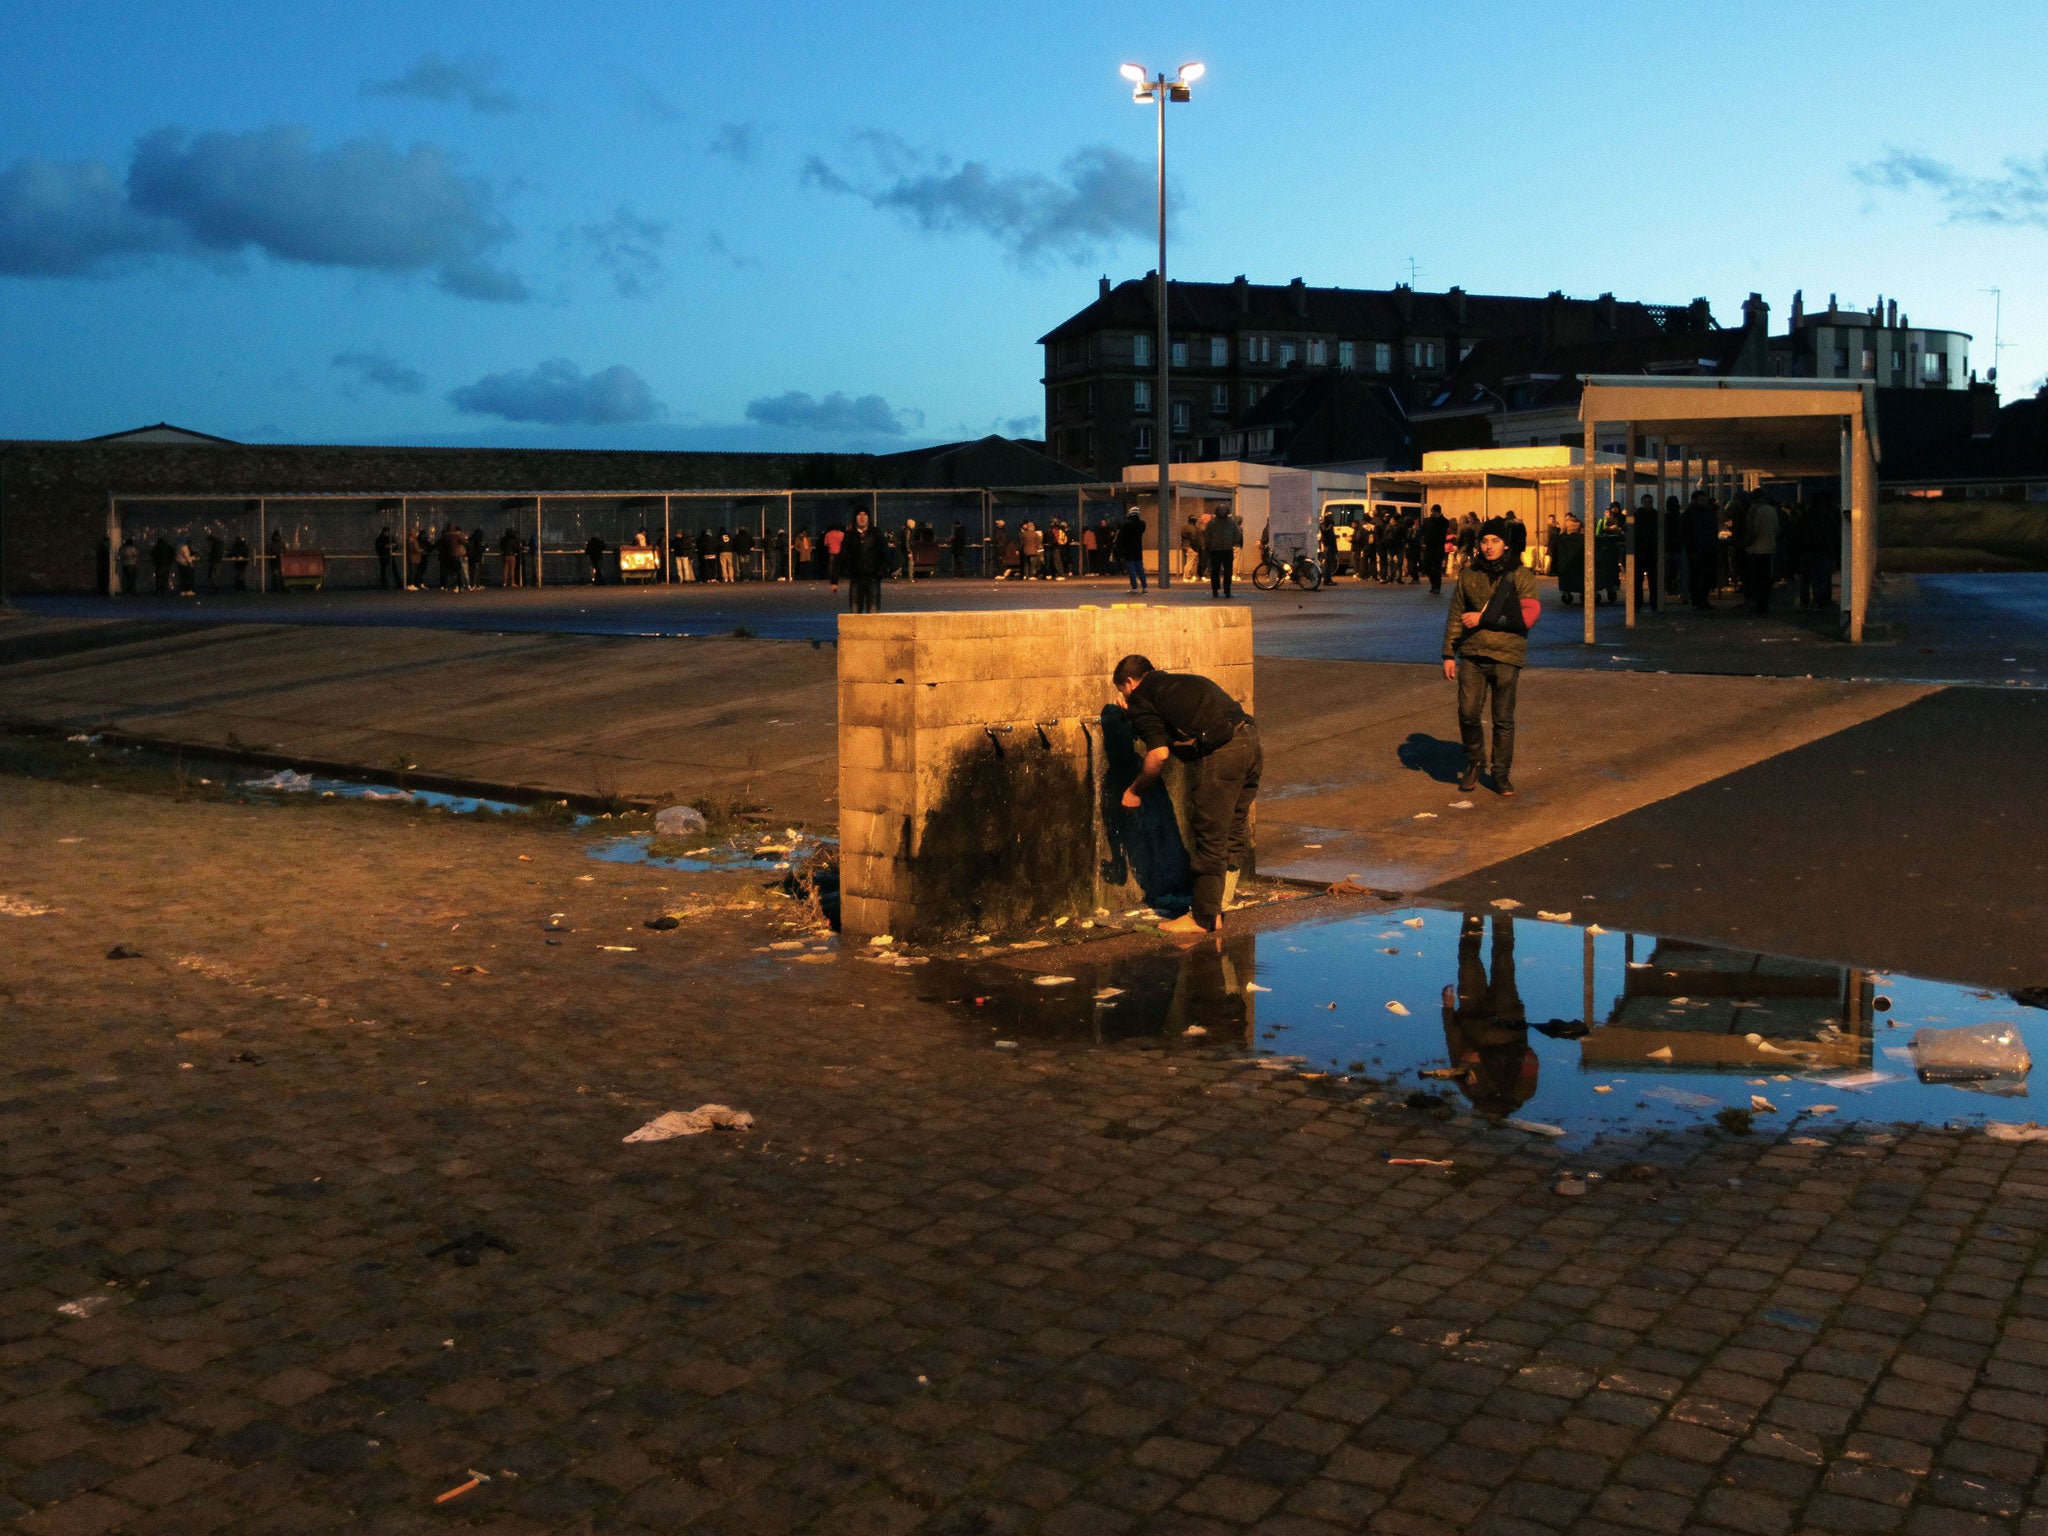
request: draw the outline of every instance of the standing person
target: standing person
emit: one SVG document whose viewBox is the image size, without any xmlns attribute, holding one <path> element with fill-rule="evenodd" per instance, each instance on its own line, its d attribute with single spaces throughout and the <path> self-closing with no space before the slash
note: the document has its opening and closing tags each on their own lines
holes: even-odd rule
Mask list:
<svg viewBox="0 0 2048 1536">
<path fill-rule="evenodd" d="M 1505 521 L 1508 532 L 1508 541 L 1509 553 L 1514 563 L 1518 565 L 1528 564 L 1525 557 L 1528 543 L 1528 531 L 1516 511 L 1510 510 L 1506 516 Z"/>
<path fill-rule="evenodd" d="M 1190 511 L 1180 533 L 1181 570 L 1179 575 L 1184 582 L 1196 579 L 1201 571 L 1205 549 L 1200 520 L 1197 513 Z"/>
<path fill-rule="evenodd" d="M 1115 535 L 1115 556 L 1127 575 L 1130 591 L 1143 594 L 1148 590 L 1147 574 L 1144 567 L 1146 525 L 1136 506 L 1131 506 Z"/>
<path fill-rule="evenodd" d="M 1775 580 L 1775 565 L 1778 551 L 1779 515 L 1777 505 L 1766 497 L 1760 495 L 1750 504 L 1744 549 L 1744 583 L 1746 603 L 1757 614 L 1768 614 Z"/>
<path fill-rule="evenodd" d="M 1449 523 L 1439 504 L 1432 504 L 1427 515 L 1423 520 L 1421 533 L 1424 568 L 1432 595 L 1441 595 L 1449 532 Z"/>
<path fill-rule="evenodd" d="M 1510 558 L 1507 529 L 1501 519 L 1492 519 L 1481 528 L 1475 561 L 1460 573 L 1449 604 L 1443 650 L 1444 675 L 1458 685 L 1458 715 L 1466 764 L 1458 788 L 1467 793 L 1477 789 L 1487 753 L 1481 715 L 1490 695 L 1492 732 L 1492 774 L 1494 791 L 1503 797 L 1515 795 L 1511 772 L 1514 749 L 1516 696 L 1520 672 L 1526 663 L 1527 635 L 1541 614 L 1535 574 Z"/>
<path fill-rule="evenodd" d="M 773 578 L 779 582 L 789 581 L 792 577 L 790 566 L 790 545 L 786 528 L 776 528 L 770 533 L 770 547 L 773 564 Z"/>
<path fill-rule="evenodd" d="M 1318 544 L 1326 581 L 1333 581 L 1338 573 L 1338 540 L 1334 515 L 1326 509 L 1320 517 L 1318 525 Z"/>
<path fill-rule="evenodd" d="M 415 590 L 422 584 L 426 554 L 425 532 L 421 526 L 415 524 L 404 543 L 404 553 L 406 568 L 405 590 Z"/>
<path fill-rule="evenodd" d="M 500 578 L 500 589 L 509 589 L 522 585 L 520 566 L 521 538 L 516 528 L 508 524 L 499 540 Z"/>
<path fill-rule="evenodd" d="M 1219 510 L 1212 515 L 1204 531 L 1213 599 L 1231 597 L 1231 585 L 1237 550 L 1243 546 L 1242 528 L 1230 510 Z"/>
<path fill-rule="evenodd" d="M 901 565 L 906 580 L 914 583 L 916 576 L 916 540 L 917 524 L 914 517 L 906 517 L 899 535 Z"/>
<path fill-rule="evenodd" d="M 173 590 L 182 595 L 196 595 L 197 590 L 195 557 L 189 543 L 181 540 L 174 550 L 174 575 Z"/>
<path fill-rule="evenodd" d="M 233 576 L 233 589 L 238 592 L 246 591 L 246 578 L 252 552 L 246 537 L 239 534 L 230 549 L 229 563 Z"/>
<path fill-rule="evenodd" d="M 226 546 L 219 532 L 215 530 L 209 532 L 207 538 L 207 591 L 211 593 L 218 591 L 220 569 L 225 559 Z"/>
<path fill-rule="evenodd" d="M 441 538 L 438 553 L 442 575 L 441 582 L 442 588 L 465 592 L 471 590 L 468 537 L 452 518 L 445 525 Z"/>
<path fill-rule="evenodd" d="M 1144 795 L 1158 780 L 1169 756 L 1194 764 L 1188 799 L 1191 834 L 1192 905 L 1187 913 L 1159 925 L 1162 934 L 1212 933 L 1220 927 L 1223 913 L 1233 906 L 1237 876 L 1250 849 L 1249 814 L 1261 781 L 1262 750 L 1255 722 L 1217 683 L 1196 674 L 1157 672 L 1145 656 L 1123 656 L 1112 673 L 1112 681 L 1130 718 L 1133 735 L 1144 750 L 1141 769 L 1120 799 L 1124 810 L 1139 810 Z"/>
<path fill-rule="evenodd" d="M 1661 584 L 1657 578 L 1657 536 L 1658 514 L 1654 494 L 1643 493 L 1639 506 L 1630 521 L 1630 540 L 1635 559 L 1636 600 L 1639 606 L 1646 606 L 1653 611 L 1659 609 Z"/>
<path fill-rule="evenodd" d="M 951 531 L 949 542 L 951 574 L 957 578 L 968 575 L 967 564 L 968 540 L 965 528 L 959 520 L 955 518 Z"/>
<path fill-rule="evenodd" d="M 815 540 L 810 529 L 806 527 L 797 531 L 794 553 L 794 562 L 791 573 L 793 579 L 798 579 L 795 572 L 802 569 L 805 580 L 814 575 L 814 562 Z"/>
<path fill-rule="evenodd" d="M 1097 524 L 1084 523 L 1080 535 L 1082 573 L 1090 576 L 1098 573 L 1100 559 L 1100 541 Z"/>
<path fill-rule="evenodd" d="M 857 614 L 880 612 L 881 581 L 889 572 L 893 556 L 886 535 L 871 525 L 869 512 L 864 507 L 855 513 L 853 528 L 847 534 L 839 553 L 834 584 L 843 576 L 850 584 L 850 610 Z"/>
<path fill-rule="evenodd" d="M 1807 504 L 1802 510 L 1795 532 L 1800 608 L 1808 610 L 1825 609 L 1833 605 L 1833 568 L 1839 545 L 1839 521 L 1833 505 L 1823 500 L 1817 500 Z"/>
<path fill-rule="evenodd" d="M 480 588 L 483 583 L 483 570 L 486 553 L 486 538 L 482 525 L 476 525 L 468 536 L 465 545 L 468 581 L 467 585 L 473 588 Z"/>
<path fill-rule="evenodd" d="M 830 581 L 832 590 L 836 592 L 839 581 L 839 562 L 846 536 L 845 529 L 836 522 L 827 527 L 822 537 L 820 548 L 824 574 Z"/>
<path fill-rule="evenodd" d="M 396 543 L 389 526 L 381 528 L 374 542 L 374 551 L 377 558 L 380 590 L 387 590 L 395 586 L 403 588 L 402 574 L 397 570 Z"/>
<path fill-rule="evenodd" d="M 1711 591 L 1719 545 L 1718 518 L 1705 489 L 1695 490 L 1684 514 L 1684 542 L 1688 596 L 1691 606 L 1705 612 L 1711 608 Z"/>
<path fill-rule="evenodd" d="M 730 543 L 734 574 L 733 579 L 742 582 L 754 579 L 753 556 L 755 551 L 756 539 L 753 530 L 740 523 L 734 529 Z"/>
<path fill-rule="evenodd" d="M 132 596 L 137 595 L 139 585 L 140 549 L 132 534 L 125 534 L 116 556 L 120 579 L 120 589 L 123 595 Z M 242 589 L 238 579 L 237 590 Z"/>
<path fill-rule="evenodd" d="M 593 531 L 586 542 L 584 551 L 589 567 L 589 583 L 599 585 L 603 584 L 603 564 L 607 549 L 606 542 L 599 533 Z"/>
<path fill-rule="evenodd" d="M 1021 554 L 1020 579 L 1030 579 L 1044 574 L 1042 568 L 1044 545 L 1044 538 L 1034 521 L 1027 520 L 1020 529 L 1020 548 Z"/>
<path fill-rule="evenodd" d="M 176 552 L 166 536 L 159 534 L 151 549 L 151 559 L 154 576 L 155 596 L 169 595 L 172 568 Z"/>
<path fill-rule="evenodd" d="M 1051 523 L 1049 537 L 1048 566 L 1053 580 L 1063 580 L 1069 573 L 1067 561 L 1069 549 L 1069 534 L 1065 520 L 1055 517 Z"/>
<path fill-rule="evenodd" d="M 736 581 L 736 550 L 734 537 L 721 525 L 716 531 L 715 538 L 720 582 L 730 584 Z"/>
</svg>

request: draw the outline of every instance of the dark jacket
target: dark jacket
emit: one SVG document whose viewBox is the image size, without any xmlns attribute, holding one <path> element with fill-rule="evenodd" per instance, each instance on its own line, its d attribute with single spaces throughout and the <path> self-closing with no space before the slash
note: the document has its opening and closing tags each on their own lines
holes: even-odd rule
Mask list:
<svg viewBox="0 0 2048 1536">
<path fill-rule="evenodd" d="M 1521 601 L 1537 599 L 1538 587 L 1535 574 L 1509 554 L 1498 566 L 1479 559 L 1466 566 L 1460 573 L 1449 603 L 1443 653 L 1445 658 L 1491 660 L 1518 666 L 1526 665 L 1527 633 L 1485 627 L 1466 629 L 1462 623 L 1463 613 L 1484 611 L 1503 572 L 1514 587 L 1503 599 L 1509 624 L 1522 624 Z"/>
<path fill-rule="evenodd" d="M 1114 557 L 1120 561 L 1142 560 L 1144 556 L 1146 526 L 1142 518 L 1134 514 L 1125 519 L 1116 531 L 1114 541 Z"/>
<path fill-rule="evenodd" d="M 1205 546 L 1210 553 L 1228 553 L 1242 546 L 1244 541 L 1241 525 L 1229 514 L 1220 512 L 1214 515 L 1204 531 Z"/>
<path fill-rule="evenodd" d="M 835 564 L 834 580 L 878 580 L 888 575 L 892 568 L 893 559 L 888 537 L 879 529 L 871 526 L 864 532 L 854 529 L 848 530 Z"/>
<path fill-rule="evenodd" d="M 1129 696 L 1127 706 L 1134 735 L 1147 751 L 1166 746 L 1176 758 L 1195 759 L 1226 744 L 1249 717 L 1231 696 L 1212 680 L 1194 673 L 1172 673 L 1156 670 L 1146 674 Z"/>
</svg>

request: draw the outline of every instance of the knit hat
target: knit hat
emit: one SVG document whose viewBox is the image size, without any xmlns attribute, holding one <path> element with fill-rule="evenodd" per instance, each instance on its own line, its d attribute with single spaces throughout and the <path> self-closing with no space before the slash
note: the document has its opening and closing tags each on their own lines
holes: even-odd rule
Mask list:
<svg viewBox="0 0 2048 1536">
<path fill-rule="evenodd" d="M 1510 539 L 1508 521 L 1501 518 L 1490 518 L 1480 525 L 1479 538 L 1497 537 L 1506 542 Z"/>
</svg>

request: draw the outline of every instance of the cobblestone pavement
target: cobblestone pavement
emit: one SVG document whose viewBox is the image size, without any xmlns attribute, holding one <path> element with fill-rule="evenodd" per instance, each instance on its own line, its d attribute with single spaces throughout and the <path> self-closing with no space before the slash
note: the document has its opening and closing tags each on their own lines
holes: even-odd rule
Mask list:
<svg viewBox="0 0 2048 1536">
<path fill-rule="evenodd" d="M 761 947 L 812 941 L 802 912 L 749 879 L 593 864 L 568 833 L 337 804 L 263 809 L 0 780 L 0 1520 L 37 1535 L 307 1531 L 1100 1533 L 2048 1531 L 2040 1480 L 2048 1431 L 2048 1150 L 1937 1130 L 1838 1135 L 1830 1146 L 1708 1139 L 1602 1153 L 1585 1196 L 1556 1195 L 1557 1154 L 1185 1046 L 995 1050 L 907 970 Z M 639 1146 L 620 1139 L 653 1114 L 710 1100 L 753 1111 L 754 1129 Z M 1451 1169 L 1390 1166 L 1388 1155 L 1454 1159 Z M 672 933 L 641 926 L 662 909 L 688 914 Z"/>
</svg>

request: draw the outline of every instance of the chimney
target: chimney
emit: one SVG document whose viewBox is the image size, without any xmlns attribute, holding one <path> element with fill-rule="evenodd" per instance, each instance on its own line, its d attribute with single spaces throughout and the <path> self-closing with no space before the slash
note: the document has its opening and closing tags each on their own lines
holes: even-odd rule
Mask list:
<svg viewBox="0 0 2048 1536">
<path fill-rule="evenodd" d="M 1298 276 L 1289 282 L 1291 308 L 1298 318 L 1306 319 L 1308 311 L 1304 279 Z"/>
<path fill-rule="evenodd" d="M 1889 301 L 1886 322 L 1887 328 L 1896 329 L 1899 323 L 1897 301 L 1894 299 Z"/>
<path fill-rule="evenodd" d="M 1832 318 L 1837 314 L 1838 310 L 1837 294 L 1831 292 L 1829 296 L 1828 315 Z"/>
<path fill-rule="evenodd" d="M 1450 300 L 1453 318 L 1461 326 L 1467 322 L 1467 295 L 1461 286 L 1453 286 L 1448 291 L 1447 296 Z"/>
<path fill-rule="evenodd" d="M 1107 299 L 1111 292 L 1111 284 L 1106 274 L 1100 277 L 1098 299 Z"/>
<path fill-rule="evenodd" d="M 1790 307 L 1788 325 L 1790 330 L 1797 331 L 1800 327 L 1804 319 L 1803 289 L 1795 291 Z"/>
<path fill-rule="evenodd" d="M 1599 325 L 1611 333 L 1616 327 L 1617 320 L 1615 295 L 1611 292 L 1603 292 L 1596 302 L 1596 313 Z"/>
<path fill-rule="evenodd" d="M 1240 313 L 1248 314 L 1250 310 L 1250 302 L 1247 278 L 1244 274 L 1239 274 L 1233 279 L 1232 288 L 1237 307 Z"/>
<path fill-rule="evenodd" d="M 1404 323 L 1410 321 L 1413 315 L 1413 291 L 1409 284 L 1397 282 L 1392 295 L 1395 306 Z"/>
<path fill-rule="evenodd" d="M 1697 297 L 1688 305 L 1688 327 L 1694 333 L 1703 334 L 1712 329 L 1711 307 L 1709 301 L 1704 297 Z"/>
<path fill-rule="evenodd" d="M 1984 439 L 1994 434 L 1999 409 L 1999 398 L 1995 384 L 1973 381 L 1969 387 L 1971 437 Z"/>
</svg>

